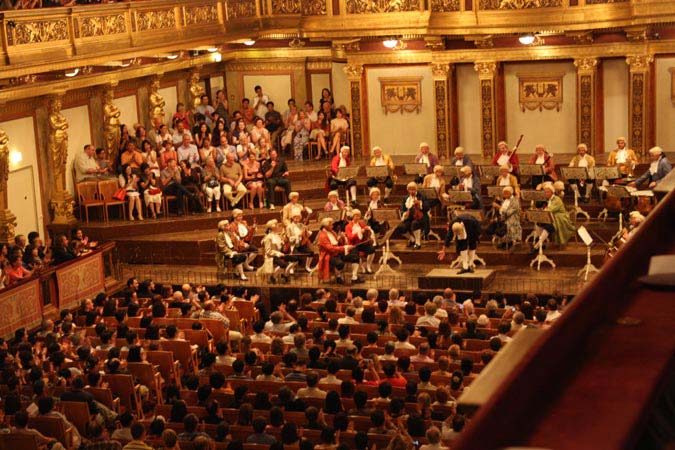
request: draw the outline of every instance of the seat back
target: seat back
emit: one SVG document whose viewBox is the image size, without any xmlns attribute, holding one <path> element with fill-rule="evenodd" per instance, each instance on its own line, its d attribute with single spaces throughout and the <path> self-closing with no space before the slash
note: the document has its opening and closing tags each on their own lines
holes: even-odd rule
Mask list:
<svg viewBox="0 0 675 450">
<path fill-rule="evenodd" d="M 103 180 L 98 182 L 98 191 L 101 199 L 106 203 L 110 204 L 119 203 L 124 203 L 116 200 L 113 196 L 119 187 L 118 181 L 110 179 L 112 180 Z"/>
<path fill-rule="evenodd" d="M 37 441 L 36 436 L 30 434 L 14 433 L 10 433 L 8 434 L 0 434 L 0 448 L 6 449 L 23 450 L 38 450 L 39 448 Z"/>
<path fill-rule="evenodd" d="M 88 387 L 84 389 L 84 390 L 92 394 L 95 400 L 100 403 L 104 405 L 110 409 L 114 409 L 112 392 L 108 389 L 93 387 Z"/>
<path fill-rule="evenodd" d="M 38 416 L 29 418 L 28 427 L 33 428 L 39 431 L 45 436 L 52 437 L 56 439 L 67 448 L 69 448 L 69 443 L 67 438 L 65 425 L 61 418 L 55 417 L 50 417 Z"/>
<path fill-rule="evenodd" d="M 155 378 L 153 365 L 149 363 L 137 362 L 128 362 L 127 367 L 130 372 L 144 385 L 150 389 L 152 389 L 155 385 Z"/>
<path fill-rule="evenodd" d="M 240 317 L 247 320 L 252 323 L 257 319 L 258 315 L 254 305 L 252 302 L 244 300 L 234 300 L 233 305 L 239 313 Z"/>
<path fill-rule="evenodd" d="M 111 375 L 107 373 L 104 377 L 104 382 L 107 382 L 112 393 L 120 398 L 120 403 L 128 409 L 140 412 L 140 406 L 137 398 L 132 375 L 120 374 Z"/>
<path fill-rule="evenodd" d="M 61 401 L 58 405 L 61 411 L 76 428 L 77 428 L 81 435 L 86 435 L 86 425 L 90 420 L 89 405 L 85 402 L 75 402 Z"/>
<path fill-rule="evenodd" d="M 97 202 L 99 201 L 98 183 L 94 181 L 85 181 L 79 182 L 76 186 L 78 197 L 79 202 L 83 204 Z"/>
<path fill-rule="evenodd" d="M 159 370 L 163 378 L 167 382 L 175 378 L 177 382 L 179 381 L 178 376 L 174 369 L 173 353 L 168 351 L 146 351 L 147 361 L 154 365 L 159 366 Z"/>
<path fill-rule="evenodd" d="M 203 324 L 205 328 L 209 330 L 213 337 L 213 342 L 218 342 L 221 340 L 228 340 L 228 334 L 223 324 L 220 320 L 214 319 L 200 319 L 199 321 Z M 230 321 L 230 326 L 234 328 L 239 323 L 232 323 L 232 319 L 228 316 L 227 316 Z"/>
<path fill-rule="evenodd" d="M 190 342 L 193 345 L 197 345 L 201 348 L 206 348 L 209 346 L 208 331 L 203 329 L 201 330 L 184 329 L 183 331 L 186 340 Z"/>
<path fill-rule="evenodd" d="M 166 341 L 161 341 L 161 346 L 163 350 L 172 352 L 175 359 L 179 361 L 184 369 L 190 367 L 192 359 L 192 353 L 191 344 L 186 341 L 179 341 L 170 340 Z"/>
</svg>

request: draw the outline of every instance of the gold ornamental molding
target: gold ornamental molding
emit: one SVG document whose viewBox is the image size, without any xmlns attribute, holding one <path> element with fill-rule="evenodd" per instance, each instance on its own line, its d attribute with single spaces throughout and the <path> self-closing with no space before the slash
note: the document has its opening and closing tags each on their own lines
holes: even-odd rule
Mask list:
<svg viewBox="0 0 675 450">
<path fill-rule="evenodd" d="M 271 10 L 272 14 L 289 15 L 302 13 L 302 6 L 300 0 L 270 0 Z"/>
<path fill-rule="evenodd" d="M 434 79 L 447 79 L 450 68 L 450 65 L 446 63 L 431 63 L 430 65 Z"/>
<path fill-rule="evenodd" d="M 350 64 L 345 65 L 343 69 L 349 80 L 361 80 L 362 74 L 363 76 L 364 69 L 363 65 L 359 64 Z"/>
<path fill-rule="evenodd" d="M 480 79 L 490 79 L 495 77 L 497 70 L 497 65 L 496 61 L 488 61 L 486 62 L 477 62 L 474 64 L 474 68 L 478 73 Z"/>
<path fill-rule="evenodd" d="M 439 13 L 460 11 L 460 0 L 431 0 L 431 11 L 435 13 Z"/>
<path fill-rule="evenodd" d="M 597 70 L 598 60 L 597 58 L 580 58 L 574 60 L 574 65 L 577 69 L 577 73 L 583 73 L 594 72 Z"/>
<path fill-rule="evenodd" d="M 220 15 L 218 11 L 218 7 L 215 5 L 190 6 L 186 6 L 184 9 L 185 24 L 188 26 L 192 25 L 215 24 L 220 22 Z"/>
<path fill-rule="evenodd" d="M 653 55 L 633 55 L 626 58 L 626 63 L 628 64 L 630 72 L 644 72 L 649 71 L 651 62 L 653 62 Z"/>
<path fill-rule="evenodd" d="M 29 21 L 16 23 L 8 37 L 12 45 L 21 45 L 47 43 L 66 40 L 70 38 L 69 26 L 67 18 L 46 20 L 27 22 Z"/>
<path fill-rule="evenodd" d="M 249 0 L 227 0 L 226 5 L 227 19 L 230 20 L 246 18 L 256 17 L 258 13 L 257 7 L 258 3 L 257 1 Z"/>
<path fill-rule="evenodd" d="M 306 63 L 306 69 L 309 71 L 313 71 L 332 70 L 332 62 L 330 61 L 310 61 Z"/>
<path fill-rule="evenodd" d="M 240 72 L 259 71 L 263 72 L 268 71 L 300 71 L 304 70 L 304 62 L 300 61 L 296 62 L 281 61 L 277 62 L 251 60 L 249 61 L 240 61 L 230 62 L 226 64 L 226 70 Z"/>
<path fill-rule="evenodd" d="M 419 0 L 346 0 L 346 12 L 349 14 L 374 14 L 381 13 L 404 12 L 408 12 L 421 11 L 423 8 L 423 1 Z"/>
<path fill-rule="evenodd" d="M 177 21 L 175 11 L 172 7 L 169 9 L 140 11 L 136 12 L 136 27 L 137 31 L 149 31 L 176 28 Z"/>
</svg>

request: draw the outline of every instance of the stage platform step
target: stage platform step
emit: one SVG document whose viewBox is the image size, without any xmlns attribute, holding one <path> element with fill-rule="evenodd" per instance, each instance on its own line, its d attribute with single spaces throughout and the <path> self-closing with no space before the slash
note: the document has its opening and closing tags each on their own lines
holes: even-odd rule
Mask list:
<svg viewBox="0 0 675 450">
<path fill-rule="evenodd" d="M 438 290 L 448 288 L 455 290 L 474 291 L 483 290 L 491 284 L 495 277 L 496 271 L 489 269 L 478 268 L 472 273 L 458 274 L 458 269 L 436 268 L 429 271 L 426 275 L 418 277 L 418 285 L 420 289 L 434 289 Z"/>
</svg>

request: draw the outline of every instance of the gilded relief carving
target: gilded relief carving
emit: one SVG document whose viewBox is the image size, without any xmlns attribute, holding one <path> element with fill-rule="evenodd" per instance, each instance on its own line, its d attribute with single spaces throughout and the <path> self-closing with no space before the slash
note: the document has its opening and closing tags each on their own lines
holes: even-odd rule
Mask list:
<svg viewBox="0 0 675 450">
<path fill-rule="evenodd" d="M 435 98 L 436 122 L 436 133 L 437 155 L 445 155 L 447 152 L 447 131 L 448 123 L 446 111 L 447 111 L 447 104 L 446 100 L 447 94 L 447 80 L 434 80 Z"/>
<path fill-rule="evenodd" d="M 537 8 L 560 7 L 562 6 L 562 0 L 479 0 L 479 9 L 483 10 L 512 9 L 533 9 Z"/>
<path fill-rule="evenodd" d="M 362 126 L 361 107 L 360 103 L 361 99 L 361 81 L 350 81 L 350 88 L 351 109 L 352 135 L 352 149 L 354 153 L 357 151 L 362 151 L 363 147 Z"/>
<path fill-rule="evenodd" d="M 203 6 L 186 7 L 185 12 L 185 21 L 186 25 L 212 24 L 219 22 L 218 10 L 216 5 L 205 5 Z"/>
<path fill-rule="evenodd" d="M 347 0 L 346 4 L 347 8 L 347 13 L 352 14 L 360 14 L 383 13 L 397 12 L 416 11 L 420 10 L 420 4 L 419 0 Z"/>
<path fill-rule="evenodd" d="M 136 13 L 137 27 L 137 31 L 160 30 L 160 29 L 175 28 L 176 26 L 176 17 L 173 9 L 166 9 L 164 10 L 140 11 Z"/>
<path fill-rule="evenodd" d="M 626 59 L 626 62 L 629 66 L 629 70 L 632 72 L 636 72 L 645 71 L 649 70 L 650 64 L 653 60 L 653 56 L 649 55 L 636 55 L 632 56 L 628 56 Z"/>
<path fill-rule="evenodd" d="M 491 78 L 495 76 L 497 69 L 497 63 L 493 61 L 489 61 L 487 62 L 476 62 L 474 65 L 474 69 L 477 71 L 480 78 L 487 78 L 485 77 Z"/>
<path fill-rule="evenodd" d="M 326 4 L 326 0 L 301 0 L 302 8 L 302 14 L 307 16 L 316 15 L 327 15 Z"/>
<path fill-rule="evenodd" d="M 645 144 L 644 146 L 645 132 L 644 126 L 645 118 L 645 73 L 632 73 L 631 78 L 630 120 L 630 145 L 633 150 L 640 155 L 644 156 L 645 152 Z"/>
<path fill-rule="evenodd" d="M 459 0 L 431 0 L 431 8 L 432 12 L 451 12 L 460 10 L 460 4 Z"/>
<path fill-rule="evenodd" d="M 165 102 L 163 98 L 158 91 L 160 86 L 160 82 L 158 78 L 154 78 L 151 83 L 149 90 L 149 95 L 150 117 L 152 123 L 164 122 L 165 114 L 164 108 L 165 106 Z"/>
<path fill-rule="evenodd" d="M 522 111 L 530 110 L 531 111 L 538 109 L 541 112 L 543 109 L 560 111 L 563 100 L 563 74 L 516 74 L 519 82 L 519 101 Z"/>
<path fill-rule="evenodd" d="M 121 137 L 120 120 L 120 109 L 113 103 L 114 97 L 114 86 L 105 87 L 104 94 L 104 101 L 103 105 L 104 119 L 104 132 L 105 148 L 109 160 L 113 163 L 117 161 L 117 156 Z"/>
<path fill-rule="evenodd" d="M 362 75 L 364 70 L 363 65 L 347 64 L 343 69 L 349 79 L 360 79 Z"/>
<path fill-rule="evenodd" d="M 69 29 L 67 19 L 60 19 L 56 20 L 51 20 L 28 22 L 17 22 L 14 28 L 14 36 L 13 41 L 15 45 L 33 44 L 54 41 L 65 40 L 69 38 Z"/>
<path fill-rule="evenodd" d="M 598 58 L 578 58 L 574 62 L 575 67 L 577 67 L 578 72 L 594 72 L 597 66 L 598 62 Z"/>
<path fill-rule="evenodd" d="M 431 63 L 431 68 L 433 76 L 436 78 L 442 77 L 443 78 L 447 78 L 450 66 L 448 65 L 450 64 L 436 63 Z"/>
<path fill-rule="evenodd" d="M 272 0 L 271 3 L 272 14 L 301 14 L 301 4 L 300 0 Z"/>
<path fill-rule="evenodd" d="M 83 17 L 80 22 L 81 24 L 80 36 L 84 38 L 101 36 L 124 33 L 127 31 L 126 21 L 123 14 L 112 15 L 89 17 Z"/>
<path fill-rule="evenodd" d="M 10 152 L 8 144 L 9 142 L 9 138 L 4 130 L 0 129 L 0 192 L 5 193 L 7 192 L 7 184 L 9 172 L 9 152 Z"/>
<path fill-rule="evenodd" d="M 256 6 L 254 1 L 250 0 L 228 0 L 226 4 L 227 8 L 226 7 L 228 19 L 234 19 L 252 17 L 256 17 Z"/>
<path fill-rule="evenodd" d="M 579 125 L 579 143 L 585 143 L 588 147 L 592 154 L 593 152 L 593 100 L 594 96 L 593 87 L 593 76 L 590 74 L 579 75 L 578 83 L 579 83 L 578 93 L 579 97 L 579 115 L 578 119 Z"/>
<path fill-rule="evenodd" d="M 491 157 L 494 150 L 494 146 L 495 138 L 494 134 L 495 130 L 495 101 L 493 93 L 494 91 L 493 87 L 494 81 L 491 79 L 483 79 L 480 81 L 481 97 L 481 133 L 482 153 L 484 157 Z"/>
<path fill-rule="evenodd" d="M 385 114 L 399 112 L 420 112 L 422 103 L 421 88 L 421 83 L 422 77 L 398 77 L 396 78 L 379 78 L 381 94 L 381 104 Z"/>
<path fill-rule="evenodd" d="M 627 2 L 630 0 L 587 0 L 584 2 L 588 5 L 589 4 L 602 4 L 621 3 Z"/>
</svg>

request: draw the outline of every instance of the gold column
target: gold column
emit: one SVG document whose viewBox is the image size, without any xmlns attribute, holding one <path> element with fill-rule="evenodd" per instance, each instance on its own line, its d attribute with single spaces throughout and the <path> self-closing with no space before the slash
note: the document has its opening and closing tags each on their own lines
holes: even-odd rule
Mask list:
<svg viewBox="0 0 675 450">
<path fill-rule="evenodd" d="M 9 171 L 9 139 L 4 130 L 0 130 L 0 243 L 12 243 L 15 235 L 16 217 L 8 208 L 8 195 L 7 191 Z"/>
<path fill-rule="evenodd" d="M 50 202 L 50 206 L 53 216 L 52 224 L 71 224 L 76 222 L 73 212 L 73 207 L 74 203 L 72 195 L 66 190 L 66 166 L 68 150 L 68 124 L 66 118 L 62 115 L 61 110 L 63 93 L 58 93 L 48 97 L 48 151 L 50 159 L 54 185 L 52 190 L 53 194 Z"/>
<path fill-rule="evenodd" d="M 450 159 L 449 134 L 449 117 L 448 113 L 449 109 L 448 77 L 450 70 L 450 65 L 441 63 L 431 63 L 431 67 L 433 76 L 435 108 L 436 130 L 436 146 L 438 156 Z"/>
<path fill-rule="evenodd" d="M 596 115 L 597 111 L 596 100 L 596 80 L 598 59 L 594 58 L 582 58 L 574 60 L 574 64 L 577 69 L 577 144 L 583 143 L 587 145 L 590 154 L 596 154 Z"/>
<path fill-rule="evenodd" d="M 485 158 L 492 158 L 496 150 L 497 136 L 497 113 L 495 80 L 497 75 L 498 65 L 497 61 L 486 61 L 484 62 L 476 62 L 473 67 L 478 73 L 479 77 L 481 110 L 481 133 L 482 155 Z"/>
<path fill-rule="evenodd" d="M 359 154 L 366 156 L 369 154 L 369 150 L 364 147 L 364 123 L 362 106 L 361 102 L 362 94 L 362 81 L 364 70 L 363 65 L 357 64 L 348 64 L 343 68 L 348 78 L 350 95 L 351 109 L 351 148 L 353 156 Z"/>
<path fill-rule="evenodd" d="M 650 81 L 649 77 L 650 65 L 653 60 L 653 56 L 649 55 L 636 55 L 626 57 L 626 62 L 629 66 L 629 141 L 628 145 L 640 156 L 645 156 L 647 151 L 649 108 L 649 92 Z"/>
</svg>

